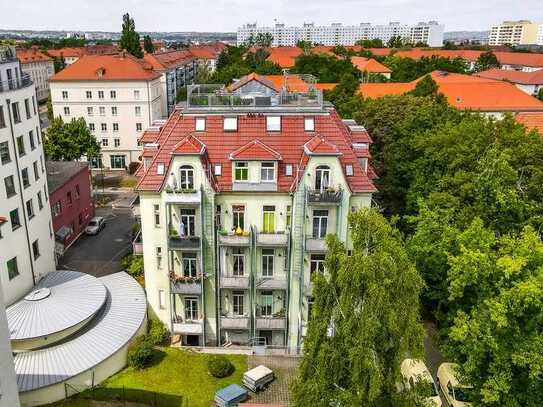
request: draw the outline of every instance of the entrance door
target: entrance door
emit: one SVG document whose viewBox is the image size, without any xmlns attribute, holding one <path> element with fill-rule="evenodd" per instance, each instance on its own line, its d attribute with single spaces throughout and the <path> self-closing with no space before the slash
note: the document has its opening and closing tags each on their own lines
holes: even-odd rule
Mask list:
<svg viewBox="0 0 543 407">
<path fill-rule="evenodd" d="M 272 345 L 272 331 L 270 330 L 260 330 L 258 336 L 265 339 L 265 342 L 267 346 Z"/>
<path fill-rule="evenodd" d="M 199 335 L 187 335 L 186 338 L 186 345 L 189 346 L 198 346 L 200 345 L 199 340 Z"/>
</svg>

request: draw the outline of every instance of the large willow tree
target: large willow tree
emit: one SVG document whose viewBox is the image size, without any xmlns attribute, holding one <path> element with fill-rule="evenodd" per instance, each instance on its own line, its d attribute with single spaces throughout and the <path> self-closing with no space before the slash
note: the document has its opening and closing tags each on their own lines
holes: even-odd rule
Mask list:
<svg viewBox="0 0 543 407">
<path fill-rule="evenodd" d="M 424 283 L 408 257 L 399 233 L 375 209 L 364 209 L 349 216 L 353 249 L 349 257 L 344 246 L 334 234 L 327 237 L 326 274 L 314 276 L 314 306 L 297 379 L 292 386 L 295 406 L 398 406 L 419 404 L 404 399 L 396 390 L 396 384 L 400 378 L 399 368 L 402 360 L 408 356 L 420 356 L 422 352 L 423 331 L 419 315 L 419 296 Z"/>
</svg>

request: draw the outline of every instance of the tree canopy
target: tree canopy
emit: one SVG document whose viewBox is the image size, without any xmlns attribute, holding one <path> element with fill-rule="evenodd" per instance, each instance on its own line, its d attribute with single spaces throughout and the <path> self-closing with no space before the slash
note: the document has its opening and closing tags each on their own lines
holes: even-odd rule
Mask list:
<svg viewBox="0 0 543 407">
<path fill-rule="evenodd" d="M 385 44 L 383 43 L 382 39 L 378 38 L 374 39 L 368 40 L 358 40 L 355 44 L 361 46 L 365 48 L 384 48 Z"/>
<path fill-rule="evenodd" d="M 392 70 L 391 79 L 394 82 L 408 82 L 419 78 L 433 71 L 437 70 L 455 73 L 467 73 L 469 68 L 464 60 L 460 58 L 456 58 L 452 59 L 438 56 L 427 57 L 423 57 L 417 60 L 410 58 L 403 58 L 396 55 L 388 55 L 381 62 Z"/>
<path fill-rule="evenodd" d="M 295 60 L 295 64 L 291 71 L 294 73 L 307 74 L 311 74 L 317 77 L 319 82 L 332 83 L 338 83 L 344 75 L 351 75 L 357 78 L 360 78 L 360 72 L 351 62 L 349 58 L 338 58 L 338 57 L 321 53 L 319 54 L 312 53 L 305 55 L 303 54 L 298 56 Z"/>
<path fill-rule="evenodd" d="M 136 32 L 134 19 L 130 17 L 131 16 L 127 13 L 123 15 L 123 20 L 121 36 L 119 43 L 119 47 L 125 50 L 129 53 L 138 58 L 143 58 L 143 52 L 141 47 L 139 34 Z"/>
<path fill-rule="evenodd" d="M 46 131 L 44 139 L 44 148 L 46 156 L 51 160 L 71 161 L 80 159 L 84 156 L 88 159 L 97 157 L 100 151 L 100 146 L 93 135 L 88 128 L 84 118 L 73 119 L 69 122 L 65 123 L 60 116 L 53 119 Z"/>
<path fill-rule="evenodd" d="M 500 68 L 500 64 L 495 54 L 491 51 L 487 51 L 480 54 L 475 64 L 475 71 L 478 72 L 486 70 L 493 68 Z"/>
<path fill-rule="evenodd" d="M 144 51 L 151 54 L 155 52 L 155 48 L 151 38 L 149 35 L 145 35 L 144 38 Z"/>
</svg>

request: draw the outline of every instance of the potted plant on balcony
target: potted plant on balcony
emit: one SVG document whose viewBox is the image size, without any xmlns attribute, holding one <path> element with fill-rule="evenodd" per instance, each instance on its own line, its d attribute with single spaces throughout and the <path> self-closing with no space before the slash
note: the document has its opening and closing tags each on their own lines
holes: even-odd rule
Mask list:
<svg viewBox="0 0 543 407">
<path fill-rule="evenodd" d="M 285 316 L 285 308 L 283 308 L 272 315 L 274 316 L 272 317 L 277 318 L 284 318 Z"/>
<path fill-rule="evenodd" d="M 165 188 L 165 192 L 169 194 L 173 193 L 174 191 L 172 187 L 168 185 Z"/>
<path fill-rule="evenodd" d="M 169 234 L 170 237 L 173 238 L 178 238 L 179 236 L 179 234 L 177 230 L 176 230 L 172 227 L 170 227 Z"/>
</svg>

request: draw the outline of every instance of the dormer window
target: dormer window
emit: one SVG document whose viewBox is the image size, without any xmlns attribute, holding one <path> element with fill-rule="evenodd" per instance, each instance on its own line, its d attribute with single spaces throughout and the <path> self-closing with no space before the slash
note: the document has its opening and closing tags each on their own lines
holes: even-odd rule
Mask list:
<svg viewBox="0 0 543 407">
<path fill-rule="evenodd" d="M 184 165 L 180 167 L 180 188 L 184 190 L 189 190 L 194 189 L 194 171 L 192 167 L 188 165 Z"/>
<path fill-rule="evenodd" d="M 224 123 L 223 125 L 224 131 L 237 131 L 238 127 L 238 122 L 237 117 L 224 117 Z"/>
<path fill-rule="evenodd" d="M 345 168 L 345 172 L 347 176 L 353 176 L 353 166 L 351 164 L 347 164 Z"/>
<path fill-rule="evenodd" d="M 201 132 L 199 131 L 205 131 L 206 127 L 206 121 L 205 117 L 197 117 L 195 123 L 195 131 Z"/>
<path fill-rule="evenodd" d="M 317 166 L 316 170 L 315 185 L 315 189 L 321 191 L 331 186 L 330 178 L 331 174 L 330 168 L 326 165 L 319 165 L 321 166 Z"/>
<path fill-rule="evenodd" d="M 279 116 L 267 116 L 266 119 L 266 127 L 267 131 L 280 131 L 281 129 L 281 117 Z"/>
<path fill-rule="evenodd" d="M 305 117 L 304 120 L 304 130 L 308 132 L 313 132 L 315 129 L 314 117 Z"/>
<path fill-rule="evenodd" d="M 262 162 L 261 165 L 261 182 L 274 182 L 275 180 L 275 163 L 273 162 Z"/>
<path fill-rule="evenodd" d="M 157 166 L 157 174 L 159 175 L 163 175 L 164 173 L 165 168 L 163 163 L 158 163 Z"/>
<path fill-rule="evenodd" d="M 235 165 L 235 170 L 234 177 L 235 181 L 247 181 L 248 179 L 248 163 L 246 162 L 236 162 Z"/>
</svg>

